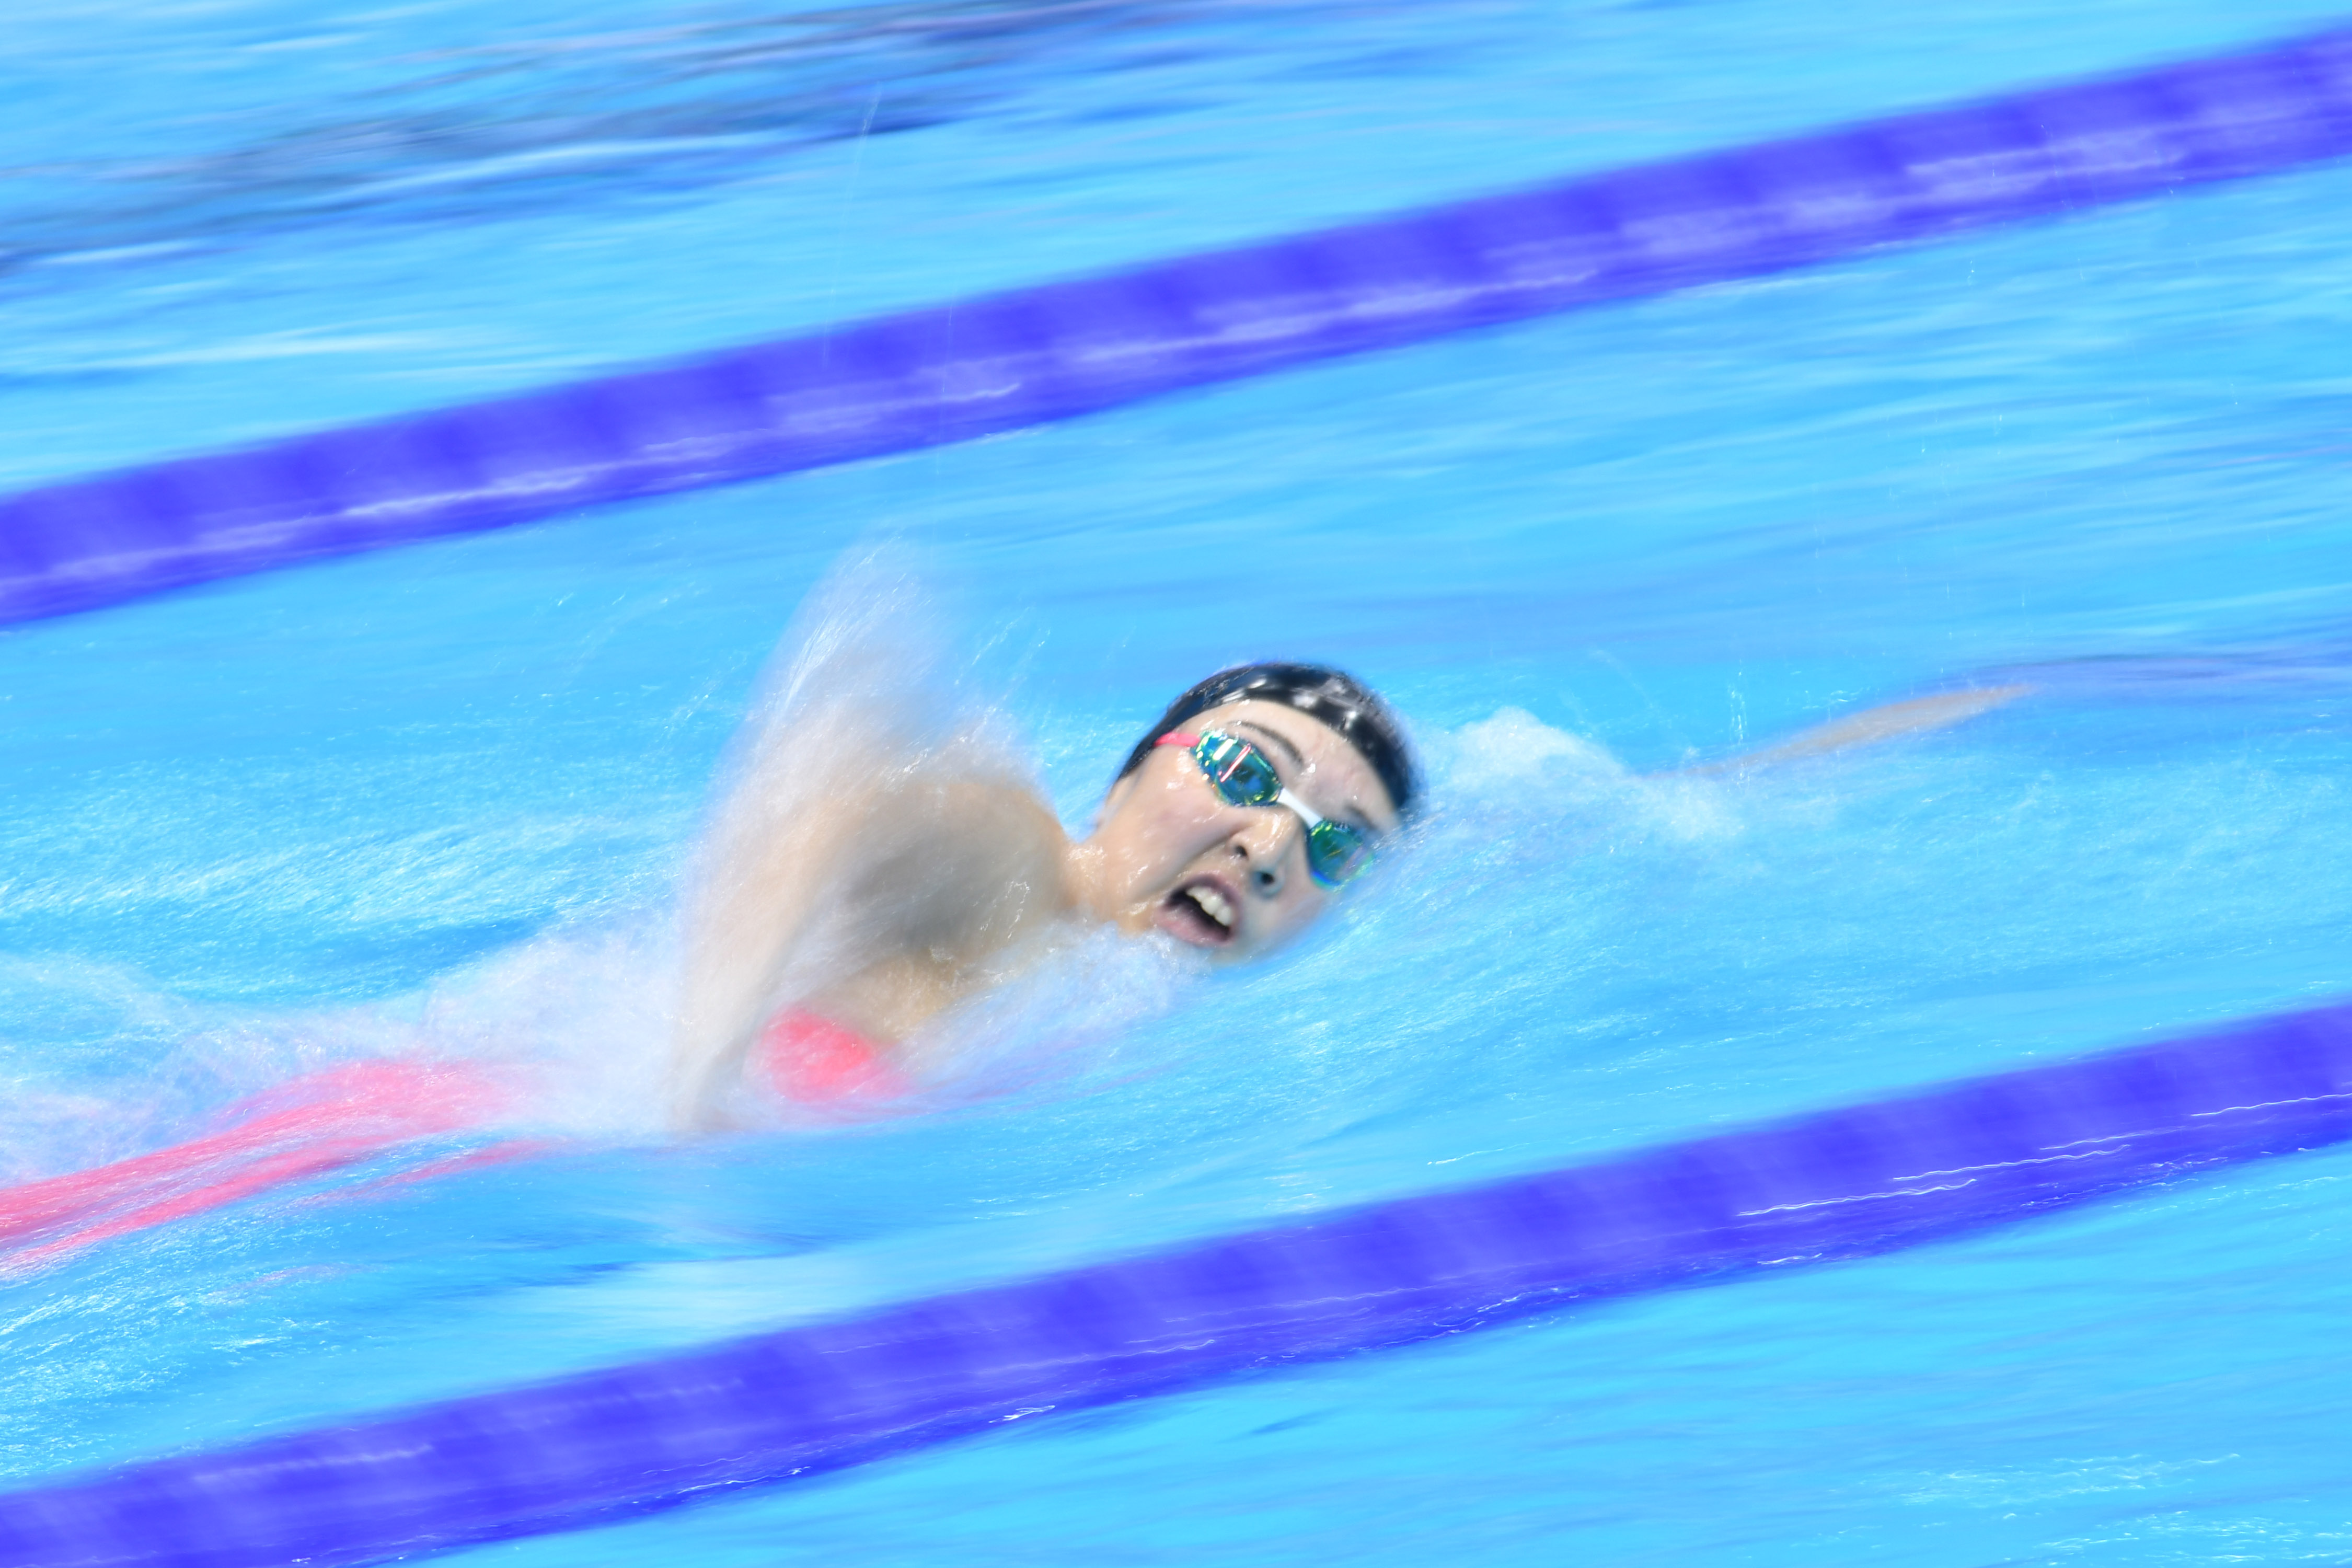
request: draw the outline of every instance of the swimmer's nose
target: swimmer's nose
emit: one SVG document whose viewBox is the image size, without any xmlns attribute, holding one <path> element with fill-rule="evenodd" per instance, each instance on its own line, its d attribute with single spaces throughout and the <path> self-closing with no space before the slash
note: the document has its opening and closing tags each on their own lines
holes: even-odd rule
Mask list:
<svg viewBox="0 0 2352 1568">
<path fill-rule="evenodd" d="M 1268 900 L 1280 894 L 1285 882 L 1286 860 L 1295 819 L 1286 810 L 1251 814 L 1255 819 L 1234 835 L 1233 847 L 1247 864 L 1246 879 L 1251 891 Z"/>
</svg>

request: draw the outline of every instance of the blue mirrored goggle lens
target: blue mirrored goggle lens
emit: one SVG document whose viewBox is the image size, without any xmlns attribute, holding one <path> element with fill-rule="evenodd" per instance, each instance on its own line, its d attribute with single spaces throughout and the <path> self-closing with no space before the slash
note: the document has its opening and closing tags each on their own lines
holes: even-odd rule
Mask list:
<svg viewBox="0 0 2352 1568">
<path fill-rule="evenodd" d="M 1328 819 L 1308 828 L 1307 848 L 1310 873 L 1317 881 L 1328 888 L 1338 888 L 1365 869 L 1372 858 L 1372 851 L 1363 834 L 1350 826 Z"/>
<path fill-rule="evenodd" d="M 1281 780 L 1273 764 L 1256 748 L 1244 742 L 1223 736 L 1206 736 L 1195 750 L 1198 761 L 1225 803 L 1244 807 L 1274 805 L 1282 789 Z"/>
</svg>

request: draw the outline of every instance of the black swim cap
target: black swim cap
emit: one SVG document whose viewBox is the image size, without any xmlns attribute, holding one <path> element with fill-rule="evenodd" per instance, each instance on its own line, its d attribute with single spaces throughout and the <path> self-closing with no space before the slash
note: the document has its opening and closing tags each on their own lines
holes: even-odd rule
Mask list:
<svg viewBox="0 0 2352 1568">
<path fill-rule="evenodd" d="M 1401 725 L 1382 699 L 1346 673 L 1318 665 L 1268 662 L 1226 669 L 1198 683 L 1178 697 L 1129 754 L 1117 776 L 1123 778 L 1139 767 L 1160 738 L 1203 711 L 1243 699 L 1284 702 L 1330 728 L 1349 742 L 1380 777 L 1401 817 L 1407 812 L 1417 792 L 1416 776 Z"/>
</svg>

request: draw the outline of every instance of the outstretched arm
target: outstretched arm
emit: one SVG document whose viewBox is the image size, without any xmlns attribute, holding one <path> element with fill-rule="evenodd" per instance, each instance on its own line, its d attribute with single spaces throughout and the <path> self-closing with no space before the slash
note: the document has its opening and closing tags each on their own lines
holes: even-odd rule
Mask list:
<svg viewBox="0 0 2352 1568">
<path fill-rule="evenodd" d="M 1803 731 L 1790 740 L 1721 761 L 1679 771 L 1696 774 L 1742 772 L 1951 726 L 2011 702 L 2032 689 L 2027 685 L 2016 684 L 1935 694 L 1883 705 Z"/>
</svg>

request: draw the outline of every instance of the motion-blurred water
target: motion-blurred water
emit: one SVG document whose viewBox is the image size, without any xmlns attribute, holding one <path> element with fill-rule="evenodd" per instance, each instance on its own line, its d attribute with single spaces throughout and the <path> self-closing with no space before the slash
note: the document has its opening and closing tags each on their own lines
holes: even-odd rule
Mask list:
<svg viewBox="0 0 2352 1568">
<path fill-rule="evenodd" d="M 331 563 L 0 633 L 0 1172 L 63 1172 L 184 1136 L 236 1096 L 332 1060 L 421 1050 L 562 1063 L 568 1152 L 364 1197 L 334 1184 L 117 1242 L 0 1288 L 0 1462 L 13 1479 L 636 1355 L 710 1337 L 2138 1037 L 2346 989 L 2352 526 L 2346 521 L 2352 172 L 2324 170 L 1313 369 L 964 447 Z M 582 370 L 1517 182 L 2285 34 L 2324 15 L 2297 5 L 2000 5 L 1877 16 L 1780 0 L 1702 5 L 978 4 L 777 11 L 738 5 L 113 2 L 0 18 L 17 110 L 0 124 L 9 270 L 0 276 L 0 476 L 14 483 L 524 385 Z M 2341 1458 L 2347 1153 L 2318 1153 L 1909 1255 L 1587 1310 L 1485 1336 L 1022 1429 L 623 1529 L 484 1549 L 503 1563 L 1249 1563 L 2338 1562 L 2352 1554 L 2352 1495 Z M 1074 826 L 1168 694 L 1223 661 L 1329 658 L 1391 691 L 1415 725 L 1436 782 L 1419 839 L 1303 950 L 1256 972 L 1209 977 L 1149 948 L 1091 945 L 967 1022 L 989 1049 L 1087 1040 L 1043 1081 L 900 1123 L 667 1145 L 641 1108 L 668 983 L 670 899 L 714 765 L 781 629 L 836 557 L 891 539 L 940 584 L 947 626 Z M 1650 776 L 1877 700 L 1997 677 L 2037 695 L 1954 732 L 1738 779 Z"/>
</svg>

